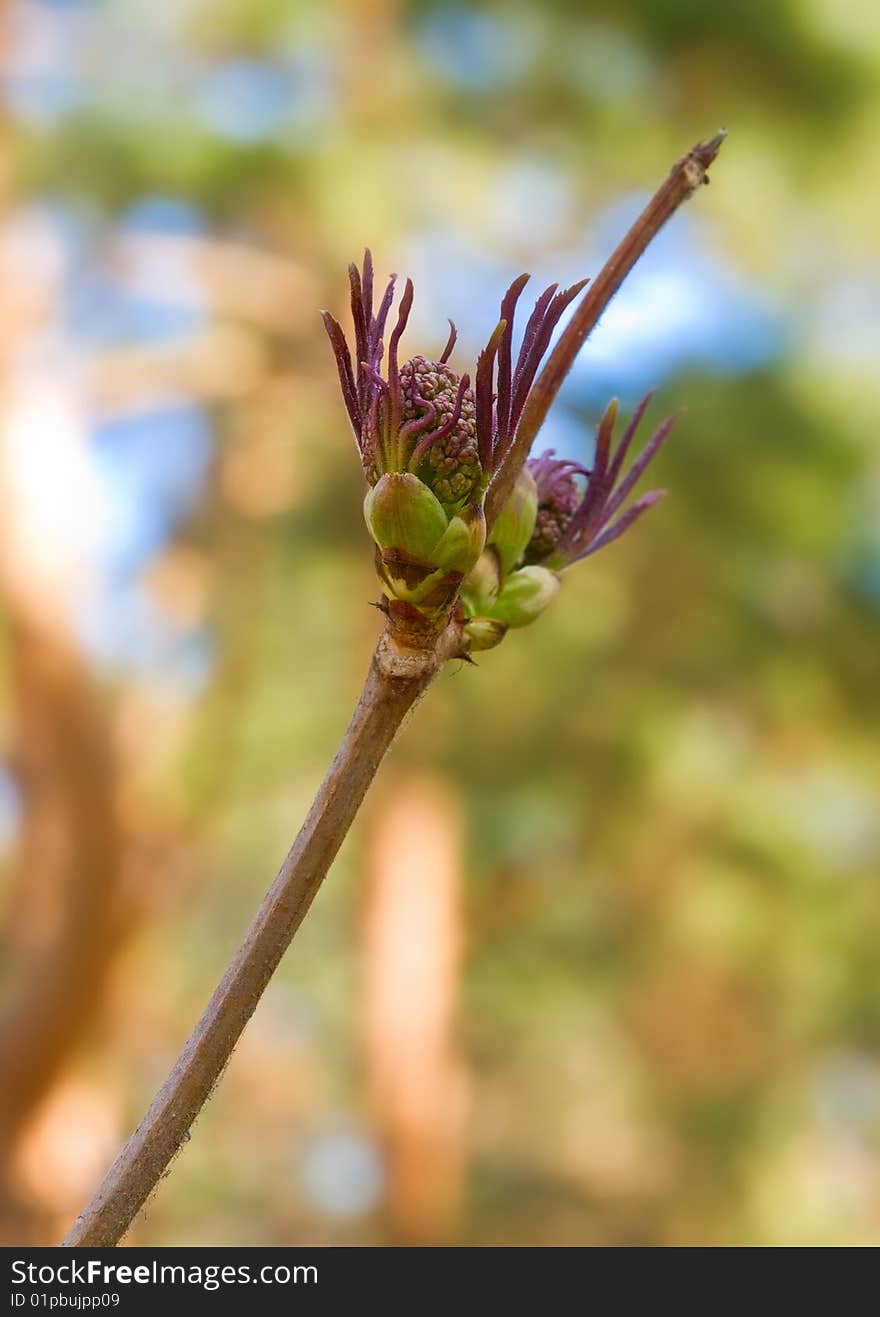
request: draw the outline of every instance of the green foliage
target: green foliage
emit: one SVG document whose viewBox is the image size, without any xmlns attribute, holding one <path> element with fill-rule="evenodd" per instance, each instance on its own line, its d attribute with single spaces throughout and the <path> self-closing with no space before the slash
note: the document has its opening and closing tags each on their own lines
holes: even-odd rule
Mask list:
<svg viewBox="0 0 880 1317">
<path fill-rule="evenodd" d="M 877 61 L 830 36 L 833 2 L 714 5 L 685 0 L 495 5 L 487 9 L 514 46 L 525 33 L 534 56 L 496 83 L 459 86 L 429 59 L 418 35 L 443 6 L 324 7 L 256 0 L 203 3 L 167 42 L 189 60 L 319 53 L 331 62 L 332 107 L 312 131 L 238 145 L 210 130 L 186 100 L 102 101 L 100 75 L 77 114 L 24 135 L 25 183 L 88 207 L 104 222 L 146 193 L 170 193 L 202 207 L 210 236 L 246 238 L 312 272 L 309 299 L 338 308 L 341 264 L 365 242 L 403 270 L 414 236 L 431 225 L 514 273 L 525 263 L 553 264 L 536 208 L 530 235 L 505 229 L 496 186 L 505 169 L 536 160 L 559 171 L 572 202 L 551 242 L 579 252 L 606 204 L 656 178 L 694 140 L 725 122 L 733 132 L 692 221 L 743 280 L 767 293 L 792 330 L 786 349 L 761 371 L 685 374 L 663 381 L 663 404 L 684 412 L 657 466 L 670 496 L 634 533 L 569 574 L 553 608 L 469 669 L 447 671 L 407 729 L 388 766 L 388 787 L 426 769 L 443 777 L 465 810 L 468 939 L 460 1014 L 477 1107 L 467 1242 L 862 1243 L 877 1239 L 878 1196 L 859 1167 L 878 1155 L 880 1104 L 878 655 L 880 611 L 865 563 L 874 535 L 861 511 L 876 465 L 876 375 L 822 346 L 814 324 L 839 272 L 878 281 L 880 216 L 861 170 L 880 128 Z M 259 440 L 279 378 L 288 419 L 279 444 L 293 494 L 273 512 L 252 512 L 218 477 L 190 537 L 214 568 L 215 677 L 189 715 L 187 752 L 168 786 L 186 823 L 196 883 L 145 946 L 139 973 L 157 985 L 171 972 L 181 1016 L 191 1016 L 297 825 L 343 726 L 379 623 L 358 468 L 316 313 L 294 305 L 283 353 L 270 330 L 246 328 L 268 360 L 264 408 L 240 421 L 250 397 L 217 412 L 217 472 L 243 433 Z M 362 1122 L 356 919 L 369 828 L 358 827 L 272 993 L 249 1056 L 256 1070 L 224 1085 L 142 1229 L 139 1243 L 179 1243 L 180 1222 L 198 1219 L 206 1242 L 260 1241 L 371 1239 L 375 1224 L 329 1222 L 296 1188 L 300 1146 L 334 1113 Z M 260 1094 L 287 1085 L 301 1094 L 293 1116 L 267 1115 L 265 1137 L 243 1113 Z M 138 1109 L 156 1075 L 144 1062 L 129 1081 Z M 154 1022 L 163 1055 L 179 1042 L 178 1019 Z M 846 1083 L 859 1065 L 867 1095 L 860 1108 Z M 615 52 L 609 81 L 595 65 L 594 49 Z"/>
</svg>

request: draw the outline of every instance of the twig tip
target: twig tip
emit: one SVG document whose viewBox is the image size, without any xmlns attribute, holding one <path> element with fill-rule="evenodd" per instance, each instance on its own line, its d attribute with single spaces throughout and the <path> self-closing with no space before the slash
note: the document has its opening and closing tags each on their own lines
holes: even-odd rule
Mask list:
<svg viewBox="0 0 880 1317">
<path fill-rule="evenodd" d="M 707 168 L 715 159 L 727 135 L 727 129 L 721 128 L 713 137 L 697 144 L 690 153 L 703 169 Z"/>
</svg>

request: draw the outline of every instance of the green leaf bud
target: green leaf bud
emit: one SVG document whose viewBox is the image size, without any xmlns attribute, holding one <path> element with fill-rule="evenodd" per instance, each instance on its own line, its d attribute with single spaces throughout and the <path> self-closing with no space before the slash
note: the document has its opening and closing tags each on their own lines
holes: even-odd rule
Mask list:
<svg viewBox="0 0 880 1317">
<path fill-rule="evenodd" d="M 472 568 L 479 558 L 484 546 L 486 533 L 485 517 L 482 507 L 472 505 L 450 519 L 443 535 L 431 553 L 432 562 L 437 566 L 464 574 Z"/>
<path fill-rule="evenodd" d="M 483 651 L 493 648 L 501 643 L 508 629 L 504 623 L 494 619 L 483 617 L 475 617 L 467 621 L 463 626 L 464 633 L 468 640 L 468 648 L 470 652 Z"/>
<path fill-rule="evenodd" d="M 490 614 L 500 591 L 502 578 L 499 556 L 493 545 L 485 549 L 471 569 L 462 585 L 461 596 L 463 604 L 468 615 L 475 616 Z"/>
<path fill-rule="evenodd" d="M 370 533 L 381 550 L 394 549 L 410 557 L 430 564 L 433 551 L 445 534 L 449 521 L 438 499 L 426 485 L 412 474 L 392 472 L 383 475 L 374 487 L 367 493 L 364 504 L 364 514 Z"/>
<path fill-rule="evenodd" d="M 560 579 L 555 573 L 543 567 L 535 565 L 525 567 L 511 574 L 505 582 L 491 611 L 492 617 L 511 627 L 520 627 L 530 624 L 544 611 L 557 595 L 560 587 Z"/>
<path fill-rule="evenodd" d="M 538 492 L 535 480 L 528 468 L 523 467 L 511 494 L 501 510 L 492 528 L 489 541 L 497 550 L 504 575 L 511 572 L 520 562 L 533 535 L 538 509 Z"/>
</svg>

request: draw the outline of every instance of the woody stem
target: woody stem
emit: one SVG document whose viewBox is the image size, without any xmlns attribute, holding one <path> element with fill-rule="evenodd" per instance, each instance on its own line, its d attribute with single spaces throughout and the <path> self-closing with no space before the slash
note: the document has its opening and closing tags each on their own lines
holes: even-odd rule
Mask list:
<svg viewBox="0 0 880 1317">
<path fill-rule="evenodd" d="M 673 166 L 669 174 L 587 289 L 529 394 L 512 444 L 486 496 L 486 523 L 491 527 L 511 493 L 535 439 L 562 384 L 584 343 L 627 275 L 668 220 L 701 184 L 708 183 L 708 170 L 717 155 L 725 136 L 723 130 L 711 139 L 697 144 Z"/>
<path fill-rule="evenodd" d="M 453 624 L 424 648 L 402 647 L 388 629 L 380 639 L 352 720 L 297 838 L 205 1010 L 138 1128 L 126 1143 L 62 1243 L 69 1247 L 103 1247 L 117 1244 L 158 1183 L 214 1089 L 246 1025 L 307 912 L 354 819 L 383 758 L 408 712 L 412 709 L 445 662 L 461 646 L 458 632 Z"/>
</svg>

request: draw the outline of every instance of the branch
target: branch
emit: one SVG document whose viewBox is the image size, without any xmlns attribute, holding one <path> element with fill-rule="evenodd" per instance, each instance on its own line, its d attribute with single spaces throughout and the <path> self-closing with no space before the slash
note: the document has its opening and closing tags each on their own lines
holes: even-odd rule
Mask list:
<svg viewBox="0 0 880 1317">
<path fill-rule="evenodd" d="M 487 526 L 491 526 L 510 494 L 551 405 L 581 348 L 625 278 L 667 221 L 701 184 L 708 183 L 708 169 L 718 153 L 726 134 L 722 130 L 712 139 L 699 143 L 676 163 L 663 183 L 607 261 L 596 278 L 587 288 L 567 327 L 560 337 L 530 393 L 513 442 L 501 468 L 489 489 L 486 501 Z"/>
<path fill-rule="evenodd" d="M 341 745 L 298 836 L 234 958 L 174 1066 L 147 1113 L 65 1239 L 63 1246 L 112 1246 L 120 1240 L 174 1157 L 215 1086 L 260 998 L 312 902 L 401 723 L 449 657 L 462 653 L 458 626 L 453 620 L 439 635 L 426 639 L 422 627 L 395 613 L 378 644 L 360 700 Z M 724 139 L 721 133 L 683 156 L 587 291 L 534 386 L 509 453 L 489 491 L 486 510 L 490 525 L 509 495 L 544 418 L 577 353 L 628 272 L 669 217 L 707 179 L 706 172 Z"/>
<path fill-rule="evenodd" d="M 341 745 L 292 848 L 257 913 L 239 949 L 154 1102 L 62 1243 L 69 1247 L 110 1247 L 120 1240 L 162 1176 L 212 1092 L 262 994 L 304 918 L 360 806 L 382 760 L 403 721 L 445 662 L 461 646 L 457 630 L 452 623 L 430 649 L 403 649 L 387 631 L 379 642 L 358 704 Z"/>
</svg>

